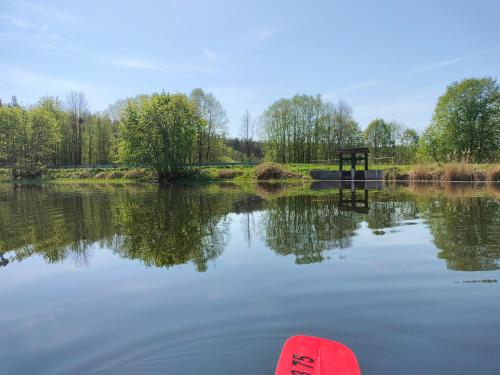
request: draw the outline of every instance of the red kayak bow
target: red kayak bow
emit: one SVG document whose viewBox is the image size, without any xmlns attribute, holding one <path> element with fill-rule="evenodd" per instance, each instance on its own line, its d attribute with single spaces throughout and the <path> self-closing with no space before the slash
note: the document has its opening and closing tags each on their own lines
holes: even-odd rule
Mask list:
<svg viewBox="0 0 500 375">
<path fill-rule="evenodd" d="M 337 342 L 320 338 L 308 336 L 293 336 L 286 341 L 283 347 L 276 370 L 275 375 L 361 375 L 358 363 L 355 354 L 346 346 Z"/>
</svg>

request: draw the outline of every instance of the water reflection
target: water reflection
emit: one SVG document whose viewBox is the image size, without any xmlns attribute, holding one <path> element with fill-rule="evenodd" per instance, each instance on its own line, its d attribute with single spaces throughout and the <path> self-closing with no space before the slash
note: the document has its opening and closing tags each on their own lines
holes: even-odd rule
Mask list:
<svg viewBox="0 0 500 375">
<path fill-rule="evenodd" d="M 266 244 L 279 255 L 288 255 L 293 254 L 296 258 L 296 264 L 303 264 L 319 262 L 324 259 L 323 251 L 335 248 L 343 249 L 351 246 L 352 237 L 356 236 L 356 232 L 362 219 L 353 212 L 342 210 L 338 205 L 338 196 L 331 194 L 318 196 L 314 195 L 287 196 L 278 198 L 268 209 L 263 218 L 263 227 L 265 232 Z"/>
<path fill-rule="evenodd" d="M 452 200 L 445 200 L 441 199 L 430 202 L 427 209 L 427 218 L 429 227 L 433 236 L 436 247 L 440 250 L 438 256 L 446 261 L 449 268 L 462 271 L 489 270 L 495 270 L 500 269 L 500 204 L 498 200 L 491 198 L 460 197 Z"/>
<path fill-rule="evenodd" d="M 49 264 L 69 258 L 79 264 L 88 264 L 89 254 L 92 245 L 96 244 L 101 248 L 107 248 L 125 258 L 142 260 L 147 266 L 167 267 L 192 261 L 200 272 L 206 270 L 207 262 L 219 256 L 223 251 L 228 238 L 228 216 L 234 206 L 241 207 L 236 211 L 253 210 L 252 202 L 240 203 L 245 198 L 235 193 L 230 200 L 222 191 L 212 192 L 202 189 L 184 189 L 176 187 L 165 189 L 155 187 L 136 191 L 122 186 L 110 186 L 103 189 L 97 186 L 89 186 L 73 190 L 69 187 L 46 188 L 27 186 L 22 188 L 2 189 L 0 204 L 0 253 L 5 266 L 9 261 L 20 261 L 35 254 L 41 255 Z M 10 259 L 4 254 L 10 251 Z"/>
<path fill-rule="evenodd" d="M 448 268 L 462 271 L 491 270 L 500 269 L 500 244 L 497 237 L 500 232 L 500 208 L 498 188 L 494 185 L 480 188 L 448 185 L 440 186 L 384 187 L 378 182 L 374 185 L 355 184 L 351 185 L 323 181 L 318 183 L 238 185 L 229 183 L 194 187 L 175 186 L 164 188 L 147 185 L 66 185 L 52 186 L 30 185 L 24 186 L 0 185 L 0 266 L 4 267 L 37 254 L 50 264 L 68 259 L 80 265 L 89 264 L 92 248 L 105 248 L 124 258 L 141 260 L 146 266 L 165 267 L 192 262 L 198 271 L 205 271 L 209 262 L 220 256 L 230 240 L 233 214 L 238 214 L 240 227 L 247 242 L 251 243 L 256 237 L 263 238 L 267 246 L 277 254 L 294 256 L 297 265 L 324 261 L 326 250 L 350 248 L 364 222 L 373 235 L 388 235 L 398 227 L 409 224 L 427 225 L 438 250 L 438 257 L 445 260 Z"/>
</svg>

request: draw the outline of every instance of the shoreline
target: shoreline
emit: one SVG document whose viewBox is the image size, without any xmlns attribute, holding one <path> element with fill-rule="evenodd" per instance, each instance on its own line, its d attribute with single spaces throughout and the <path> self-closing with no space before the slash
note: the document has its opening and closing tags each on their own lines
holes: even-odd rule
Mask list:
<svg viewBox="0 0 500 375">
<path fill-rule="evenodd" d="M 265 181 L 286 182 L 313 181 L 342 181 L 334 179 L 316 179 L 311 176 L 311 171 L 315 170 L 328 171 L 337 171 L 339 166 L 330 164 L 287 164 L 265 163 L 260 165 L 244 166 L 238 165 L 194 167 L 181 171 L 178 177 L 172 179 L 171 182 L 261 182 Z M 410 165 L 399 166 L 393 165 L 374 165 L 370 169 L 382 169 L 385 176 L 380 180 L 355 180 L 360 182 L 364 181 L 428 183 L 455 182 L 500 182 L 500 163 L 488 164 L 449 163 L 441 165 L 434 164 Z M 83 183 L 159 183 L 155 171 L 151 168 L 142 168 L 119 166 L 112 168 L 87 167 L 75 168 L 50 168 L 38 179 L 12 179 L 8 169 L 0 169 L 0 181 L 4 183 L 36 183 L 40 182 Z M 259 167 L 279 169 L 280 174 L 268 174 L 258 177 Z"/>
</svg>

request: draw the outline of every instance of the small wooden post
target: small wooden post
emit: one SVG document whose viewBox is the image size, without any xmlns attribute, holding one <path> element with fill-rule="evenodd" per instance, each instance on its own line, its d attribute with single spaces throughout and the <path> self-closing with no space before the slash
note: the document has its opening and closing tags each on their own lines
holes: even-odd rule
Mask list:
<svg viewBox="0 0 500 375">
<path fill-rule="evenodd" d="M 341 154 L 339 154 L 339 166 L 340 180 L 343 180 L 343 155 Z"/>
<path fill-rule="evenodd" d="M 356 165 L 355 152 L 351 152 L 351 180 L 355 180 Z"/>
<path fill-rule="evenodd" d="M 368 170 L 368 154 L 366 151 L 364 154 L 365 170 L 365 171 Z"/>
</svg>

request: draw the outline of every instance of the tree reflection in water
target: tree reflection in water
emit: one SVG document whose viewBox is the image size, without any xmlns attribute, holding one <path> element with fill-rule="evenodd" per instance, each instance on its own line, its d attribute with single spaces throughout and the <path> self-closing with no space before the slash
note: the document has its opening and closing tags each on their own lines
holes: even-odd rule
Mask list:
<svg viewBox="0 0 500 375">
<path fill-rule="evenodd" d="M 318 262 L 324 260 L 323 251 L 336 248 L 344 249 L 351 246 L 351 241 L 362 220 L 358 214 L 352 211 L 345 211 L 338 208 L 338 195 L 325 195 L 321 196 L 309 195 L 299 195 L 301 196 L 281 197 L 270 204 L 263 218 L 263 228 L 265 232 L 266 244 L 277 253 L 281 255 L 295 254 L 297 264 L 304 264 Z"/>
<path fill-rule="evenodd" d="M 119 206 L 122 211 L 119 223 L 121 227 L 122 240 L 120 246 L 114 251 L 127 259 L 140 259 L 147 265 L 153 265 L 157 267 L 167 267 L 192 261 L 196 266 L 198 271 L 205 271 L 207 267 L 207 262 L 216 258 L 223 253 L 229 234 L 229 224 L 227 217 L 232 205 L 231 200 L 224 199 L 223 194 L 207 194 L 200 190 L 184 190 L 177 188 L 159 189 L 150 194 L 144 194 L 131 196 Z"/>
<path fill-rule="evenodd" d="M 167 267 L 192 261 L 200 272 L 206 270 L 208 261 L 215 259 L 222 253 L 228 239 L 228 214 L 236 203 L 245 198 L 239 194 L 228 195 L 219 190 L 213 192 L 202 189 L 163 188 L 155 187 L 135 189 L 123 186 L 112 185 L 103 187 L 99 186 L 46 188 L 29 186 L 18 188 L 2 189 L 0 196 L 0 252 L 2 259 L 20 261 L 37 253 L 50 263 L 58 262 L 68 258 L 72 259 L 78 264 L 88 264 L 89 252 L 95 243 L 101 248 L 108 248 L 122 257 L 141 260 L 148 266 Z M 5 258 L 5 252 L 12 252 L 9 258 Z"/>
<path fill-rule="evenodd" d="M 440 198 L 429 202 L 426 215 L 428 224 L 434 239 L 434 243 L 439 250 L 439 258 L 446 260 L 448 268 L 455 270 L 465 271 L 496 270 L 500 269 L 500 202 L 493 198 L 462 197 L 453 199 Z"/>
<path fill-rule="evenodd" d="M 26 186 L 0 185 L 0 266 L 6 266 L 36 254 L 49 263 L 71 259 L 79 265 L 88 264 L 92 249 L 105 248 L 124 258 L 140 260 L 148 266 L 165 267 L 192 262 L 199 271 L 206 271 L 208 263 L 222 254 L 230 237 L 231 213 L 239 214 L 241 227 L 249 244 L 257 237 L 263 238 L 268 247 L 278 254 L 294 256 L 297 264 L 320 262 L 324 259 L 326 250 L 350 248 L 364 221 L 373 234 L 386 234 L 388 229 L 406 224 L 420 218 L 425 219 L 437 247 L 439 258 L 444 259 L 450 269 L 467 271 L 500 269 L 500 207 L 498 190 L 463 189 L 457 192 L 448 185 L 444 188 L 428 187 L 386 187 L 382 190 L 380 186 L 344 186 L 337 183 L 315 183 L 311 186 L 282 184 L 264 184 L 245 186 L 227 183 L 194 187 L 139 185 L 90 185 Z"/>
</svg>

